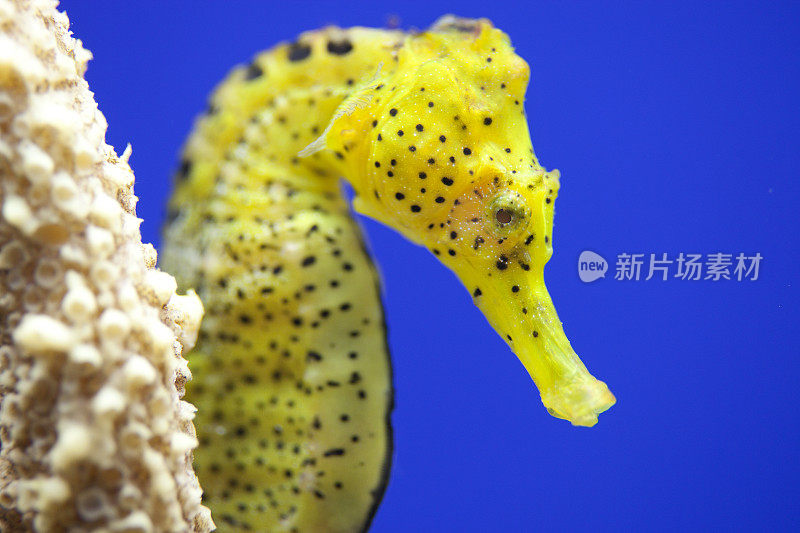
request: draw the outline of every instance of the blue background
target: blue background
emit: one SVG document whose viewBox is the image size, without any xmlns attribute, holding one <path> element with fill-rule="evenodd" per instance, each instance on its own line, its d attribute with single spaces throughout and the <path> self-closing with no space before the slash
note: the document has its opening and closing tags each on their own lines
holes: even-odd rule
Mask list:
<svg viewBox="0 0 800 533">
<path fill-rule="evenodd" d="M 234 65 L 281 40 L 326 24 L 383 26 L 389 15 L 398 15 L 403 27 L 426 27 L 444 12 L 487 17 L 511 36 L 519 54 L 532 65 L 532 82 L 526 102 L 536 151 L 544 165 L 563 172 L 555 226 L 555 254 L 546 271 L 548 286 L 572 344 L 594 374 L 607 382 L 619 400 L 594 429 L 575 428 L 548 415 L 522 366 L 483 319 L 458 281 L 426 252 L 371 221 L 363 221 L 383 275 L 397 395 L 395 461 L 387 494 L 374 522 L 374 532 L 441 531 L 796 529 L 800 528 L 800 417 L 798 413 L 800 354 L 797 277 L 800 260 L 798 237 L 800 9 L 797 3 L 651 3 L 571 2 L 395 2 L 105 2 L 65 0 L 75 33 L 95 55 L 88 72 L 89 83 L 109 123 L 108 140 L 120 153 L 130 141 L 144 240 L 156 242 L 178 149 L 213 85 Z M 760 252 L 764 257 L 758 281 L 614 281 L 610 276 L 588 285 L 579 281 L 575 262 L 583 249 L 593 249 L 613 262 L 617 253 Z"/>
</svg>

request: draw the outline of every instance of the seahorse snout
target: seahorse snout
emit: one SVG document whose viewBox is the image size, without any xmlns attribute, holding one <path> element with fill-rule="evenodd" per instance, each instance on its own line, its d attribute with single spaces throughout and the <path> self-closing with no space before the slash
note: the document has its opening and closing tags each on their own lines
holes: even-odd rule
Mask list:
<svg viewBox="0 0 800 533">
<path fill-rule="evenodd" d="M 610 408 L 617 401 L 606 384 L 591 375 L 570 345 L 545 286 L 542 271 L 537 268 L 526 269 L 506 267 L 504 263 L 495 264 L 490 278 L 487 270 L 468 268 L 455 269 L 466 286 L 473 287 L 473 300 L 493 327 L 504 339 L 525 367 L 539 389 L 543 404 L 551 415 L 568 420 L 575 426 L 592 426 L 597 423 L 599 414 Z"/>
</svg>

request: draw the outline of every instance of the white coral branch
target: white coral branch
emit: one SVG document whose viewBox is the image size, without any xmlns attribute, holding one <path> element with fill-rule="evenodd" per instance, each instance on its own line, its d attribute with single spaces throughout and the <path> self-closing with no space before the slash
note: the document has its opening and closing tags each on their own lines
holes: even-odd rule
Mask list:
<svg viewBox="0 0 800 533">
<path fill-rule="evenodd" d="M 197 444 L 192 423 L 194 407 L 180 399 L 190 373 L 180 353 L 194 343 L 203 309 L 196 295 L 176 296 L 174 278 L 155 269 L 156 255 L 152 245 L 142 243 L 135 210 L 134 179 L 125 153 L 121 159 L 104 140 L 107 125 L 83 77 L 90 54 L 69 33 L 67 16 L 57 11 L 55 0 L 0 0 L 0 444 L 0 530 L 5 531 L 210 531 L 213 527 L 208 510 L 200 504 L 201 491 L 191 466 L 191 452 Z"/>
</svg>

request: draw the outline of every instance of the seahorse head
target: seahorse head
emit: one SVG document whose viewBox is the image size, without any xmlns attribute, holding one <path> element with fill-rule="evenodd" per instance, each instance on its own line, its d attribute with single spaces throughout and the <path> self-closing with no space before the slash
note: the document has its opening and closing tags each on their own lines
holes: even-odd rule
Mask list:
<svg viewBox="0 0 800 533">
<path fill-rule="evenodd" d="M 605 384 L 590 376 L 568 343 L 543 282 L 543 267 L 552 254 L 553 205 L 559 189 L 559 172 L 542 169 L 533 151 L 523 104 L 530 68 L 514 51 L 507 36 L 483 20 L 474 21 L 447 17 L 426 32 L 410 36 L 397 52 L 395 65 L 383 65 L 379 74 L 363 84 L 341 107 L 325 135 L 325 146 L 337 153 L 342 172 L 356 191 L 355 209 L 398 230 L 413 241 L 428 248 L 461 279 L 488 320 L 520 358 L 538 386 L 550 413 L 579 425 L 594 425 L 597 415 L 615 402 Z"/>
</svg>

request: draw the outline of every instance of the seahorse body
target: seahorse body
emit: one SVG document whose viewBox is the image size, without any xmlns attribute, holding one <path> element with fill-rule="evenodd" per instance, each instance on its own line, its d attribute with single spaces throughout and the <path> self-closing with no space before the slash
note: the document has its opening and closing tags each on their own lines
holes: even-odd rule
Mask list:
<svg viewBox="0 0 800 533">
<path fill-rule="evenodd" d="M 514 54 L 508 38 L 487 21 L 445 17 L 423 34 L 360 28 L 330 28 L 306 34 L 257 56 L 249 66 L 236 68 L 217 89 L 187 144 L 169 214 L 162 260 L 183 286 L 196 287 L 207 309 L 198 344 L 190 358 L 194 378 L 187 393 L 198 408 L 196 424 L 201 443 L 195 460 L 208 505 L 225 529 L 281 531 L 355 531 L 367 528 L 385 487 L 391 450 L 391 378 L 376 273 L 339 189 L 338 177 L 345 177 L 355 189 L 355 209 L 394 228 L 431 251 L 459 276 L 488 320 L 507 341 L 533 377 L 550 413 L 589 426 L 615 401 L 605 384 L 592 377 L 571 349 L 543 283 L 543 268 L 551 253 L 553 205 L 559 186 L 557 171 L 545 172 L 533 153 L 522 103 L 529 76 L 528 64 Z"/>
</svg>

